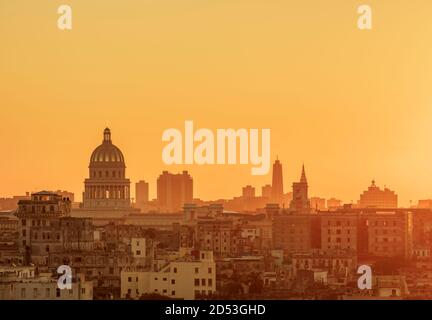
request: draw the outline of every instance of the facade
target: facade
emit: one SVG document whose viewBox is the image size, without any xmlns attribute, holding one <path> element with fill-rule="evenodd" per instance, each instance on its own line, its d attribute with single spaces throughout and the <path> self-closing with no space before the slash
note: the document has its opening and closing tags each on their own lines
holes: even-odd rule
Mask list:
<svg viewBox="0 0 432 320">
<path fill-rule="evenodd" d="M 273 249 L 280 249 L 284 250 L 285 254 L 288 254 L 304 252 L 311 250 L 312 246 L 312 216 L 308 215 L 294 214 L 282 214 L 273 217 Z"/>
<path fill-rule="evenodd" d="M 357 225 L 358 223 L 358 214 L 354 213 L 343 213 L 341 214 L 325 213 L 320 215 L 321 221 L 321 250 L 325 251 L 338 250 L 357 251 L 358 231 Z"/>
<path fill-rule="evenodd" d="M 403 212 L 390 212 L 367 214 L 364 218 L 367 220 L 362 222 L 367 225 L 368 235 L 368 254 L 376 256 L 389 256 L 406 258 L 410 258 L 413 254 L 412 233 L 413 228 L 411 212 L 402 211 Z"/>
<path fill-rule="evenodd" d="M 213 295 L 216 290 L 216 265 L 213 259 L 212 252 L 204 251 L 200 251 L 199 256 L 194 259 L 181 258 L 176 261 L 171 261 L 163 268 L 157 272 L 152 271 L 130 270 L 125 270 L 121 272 L 121 297 L 135 299 L 139 298 L 143 294 L 156 294 L 178 299 L 193 300 L 199 298 Z"/>
<path fill-rule="evenodd" d="M 124 157 L 120 149 L 113 144 L 111 140 L 111 132 L 109 128 L 105 128 L 103 135 L 103 142 L 93 152 L 90 159 L 89 170 L 89 177 L 85 180 L 84 185 L 85 189 L 83 193 L 83 209 L 112 210 L 126 209 L 130 208 L 130 181 L 126 177 L 126 169 Z"/>
<path fill-rule="evenodd" d="M 197 221 L 196 232 L 196 244 L 199 250 L 213 251 L 216 256 L 225 256 L 234 255 L 238 252 L 239 240 L 241 236 L 241 230 L 239 226 L 236 226 L 232 219 L 214 218 L 202 218 Z"/>
<path fill-rule="evenodd" d="M 71 204 L 70 200 L 62 198 L 61 196 L 51 192 L 42 191 L 31 195 L 31 200 L 20 200 L 18 204 L 18 209 L 16 215 L 19 219 L 19 242 L 21 251 L 31 255 L 33 262 L 44 264 L 50 251 L 62 249 L 61 240 L 62 235 L 58 227 L 59 219 L 70 216 L 70 210 Z"/>
</svg>

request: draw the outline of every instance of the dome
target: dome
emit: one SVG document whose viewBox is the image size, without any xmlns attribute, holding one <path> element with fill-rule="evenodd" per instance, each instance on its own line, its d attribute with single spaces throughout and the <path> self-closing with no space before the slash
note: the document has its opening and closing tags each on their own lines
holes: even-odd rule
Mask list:
<svg viewBox="0 0 432 320">
<path fill-rule="evenodd" d="M 104 138 L 102 144 L 97 147 L 92 153 L 90 161 L 90 165 L 102 165 L 100 164 L 109 165 L 113 165 L 117 166 L 119 165 L 124 166 L 124 157 L 120 149 L 113 144 L 111 140 L 111 133 L 109 128 L 105 128 L 103 136 Z"/>
</svg>

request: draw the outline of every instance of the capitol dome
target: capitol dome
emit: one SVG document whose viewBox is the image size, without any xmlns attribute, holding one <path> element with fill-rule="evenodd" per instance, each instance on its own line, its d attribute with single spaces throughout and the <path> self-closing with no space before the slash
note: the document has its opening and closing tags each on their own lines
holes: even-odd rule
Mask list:
<svg viewBox="0 0 432 320">
<path fill-rule="evenodd" d="M 103 135 L 103 140 L 102 144 L 97 147 L 93 152 L 90 159 L 90 167 L 99 166 L 107 166 L 124 167 L 125 165 L 124 161 L 124 157 L 120 149 L 112 143 L 111 138 L 111 133 L 109 128 L 105 128 Z"/>
</svg>

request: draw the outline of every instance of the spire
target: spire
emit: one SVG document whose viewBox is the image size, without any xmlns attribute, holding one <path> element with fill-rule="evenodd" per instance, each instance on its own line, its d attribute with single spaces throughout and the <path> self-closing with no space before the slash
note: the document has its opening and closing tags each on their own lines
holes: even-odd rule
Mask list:
<svg viewBox="0 0 432 320">
<path fill-rule="evenodd" d="M 302 172 L 300 182 L 302 183 L 306 183 L 307 185 L 307 180 L 305 172 L 304 163 L 302 167 Z"/>
<path fill-rule="evenodd" d="M 109 128 L 107 128 L 109 127 L 105 128 L 103 135 L 104 139 L 103 138 L 103 142 L 111 142 L 111 133 Z"/>
</svg>

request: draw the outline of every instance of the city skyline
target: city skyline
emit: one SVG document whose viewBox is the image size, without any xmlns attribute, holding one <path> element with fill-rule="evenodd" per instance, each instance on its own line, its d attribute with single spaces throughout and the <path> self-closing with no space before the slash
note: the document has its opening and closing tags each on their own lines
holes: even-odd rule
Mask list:
<svg viewBox="0 0 432 320">
<path fill-rule="evenodd" d="M 97 163 L 99 156 L 103 158 L 107 156 L 104 152 L 104 147 L 108 141 L 110 146 L 114 146 L 115 155 L 108 154 L 108 158 L 112 156 L 118 157 L 119 162 L 121 158 L 122 163 L 119 168 L 124 171 L 117 176 L 112 176 L 115 178 L 121 178 L 128 182 L 128 196 L 131 200 L 135 200 L 136 188 L 135 182 L 129 186 L 129 182 L 128 175 L 125 176 L 125 158 L 119 148 L 111 143 L 111 132 L 107 126 L 103 133 L 103 143 L 93 151 L 90 157 L 90 173 L 89 177 L 96 177 L 97 172 L 92 167 L 92 163 Z M 278 203 L 282 203 L 282 198 L 285 193 L 283 189 L 284 180 L 285 180 L 282 169 L 283 164 L 276 155 L 276 159 L 272 164 L 272 168 L 266 176 L 270 176 L 272 183 L 259 186 L 251 185 L 254 187 L 262 187 L 276 185 L 275 189 L 271 189 L 272 194 L 269 203 L 273 202 Z M 27 189 L 23 192 L 19 194 L 7 195 L 0 195 L 0 198 L 5 198 L 15 196 L 19 196 L 23 194 L 45 190 L 66 190 L 68 189 L 58 186 L 53 189 L 43 187 L 38 189 L 32 190 Z M 193 199 L 198 199 L 206 201 L 213 201 L 221 199 L 229 199 L 241 195 L 241 189 L 245 186 L 239 186 L 239 190 L 237 193 L 225 198 L 221 197 L 217 197 L 210 199 L 206 199 L 199 197 L 195 192 Z M 152 194 L 152 197 L 149 196 L 149 200 L 153 199 L 157 199 L 157 186 L 158 182 L 156 181 L 153 186 L 154 190 L 152 193 L 152 184 L 148 183 L 147 189 L 148 194 Z M 332 195 L 324 198 L 327 199 L 336 198 L 342 200 L 342 203 L 350 203 L 354 204 L 361 200 L 360 190 L 357 197 L 349 201 L 340 198 L 336 195 Z M 85 191 L 77 192 L 75 190 L 67 190 L 69 191 L 74 193 L 77 202 L 83 202 L 82 193 Z M 182 173 L 169 170 L 163 170 L 162 174 L 168 173 L 178 175 Z M 305 168 L 304 163 L 302 165 L 301 180 L 306 179 L 305 174 Z M 375 186 L 375 179 L 372 179 L 372 186 Z M 139 178 L 133 181 L 139 182 L 143 180 Z M 314 197 L 322 197 L 318 194 L 314 194 Z M 188 170 L 183 170 L 182 172 L 187 174 Z M 118 170 L 117 164 L 114 170 Z M 428 200 L 424 198 L 416 200 Z M 385 190 L 388 186 L 384 184 Z M 111 178 L 111 171 L 108 172 Z M 87 179 L 83 182 L 87 184 Z M 157 180 L 161 177 L 159 174 Z M 410 206 L 414 203 L 410 202 Z M 295 178 L 293 182 L 297 181 Z M 131 187 L 135 185 L 135 188 Z M 404 207 L 403 205 L 399 207 Z"/>
</svg>

